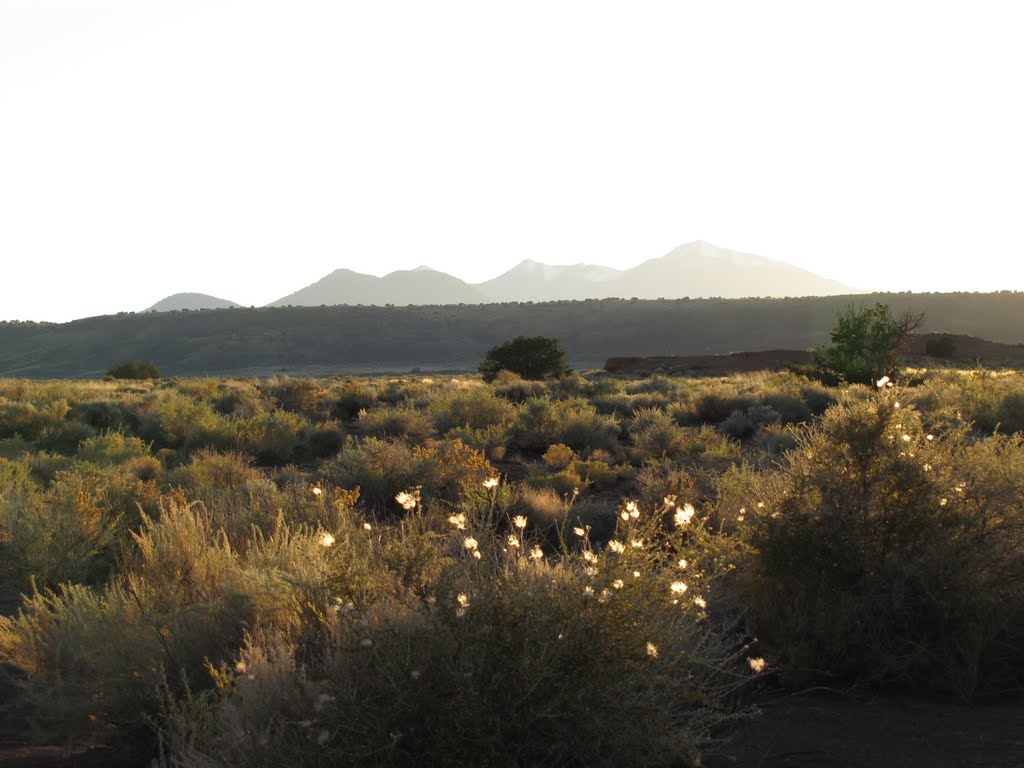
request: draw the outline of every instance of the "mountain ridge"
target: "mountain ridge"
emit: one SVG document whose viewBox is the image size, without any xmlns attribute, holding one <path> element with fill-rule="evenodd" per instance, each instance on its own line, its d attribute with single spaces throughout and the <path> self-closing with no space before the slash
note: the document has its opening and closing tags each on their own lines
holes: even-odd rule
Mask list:
<svg viewBox="0 0 1024 768">
<path fill-rule="evenodd" d="M 626 270 L 591 263 L 549 264 L 528 257 L 495 278 L 473 284 L 424 264 L 409 270 L 397 270 L 380 277 L 339 267 L 315 282 L 265 305 L 269 307 L 293 306 L 384 305 L 444 305 L 624 298 L 652 299 L 829 296 L 858 293 L 857 289 L 785 262 L 720 247 L 701 240 L 681 245 L 661 256 L 648 259 Z M 175 309 L 210 308 L 206 305 L 180 306 Z"/>
</svg>

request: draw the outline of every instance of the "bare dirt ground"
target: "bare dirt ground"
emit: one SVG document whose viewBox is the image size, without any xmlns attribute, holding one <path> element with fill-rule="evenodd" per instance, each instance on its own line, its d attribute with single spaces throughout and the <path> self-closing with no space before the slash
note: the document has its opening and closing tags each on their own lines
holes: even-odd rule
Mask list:
<svg viewBox="0 0 1024 768">
<path fill-rule="evenodd" d="M 951 700 L 886 697 L 853 699 L 833 694 L 818 693 L 765 700 L 759 705 L 763 713 L 741 726 L 734 739 L 706 762 L 712 768 L 981 768 L 1021 768 L 1024 764 L 1024 705 L 1009 703 L 968 706 Z"/>
<path fill-rule="evenodd" d="M 953 340 L 953 354 L 950 361 L 963 362 L 980 361 L 990 363 L 1018 363 L 1024 360 L 1024 346 L 991 341 L 973 336 L 957 334 L 929 333 L 925 334 L 913 334 L 906 349 L 908 356 L 924 356 L 928 342 L 948 336 Z"/>
<path fill-rule="evenodd" d="M 806 365 L 812 362 L 811 353 L 805 350 L 764 350 L 737 352 L 723 355 L 608 358 L 604 370 L 619 373 L 652 373 L 659 370 L 669 373 L 695 373 L 722 374 L 746 372 L 761 370 L 781 370 L 794 365 Z"/>
<path fill-rule="evenodd" d="M 742 724 L 733 739 L 704 761 L 710 768 L 1024 768 L 1024 706 L 1004 704 L 969 707 L 953 701 L 890 698 L 858 699 L 823 693 L 767 699 L 760 704 L 761 714 Z M 66 757 L 60 747 L 31 745 L 25 738 L 25 720 L 11 713 L 0 719 L 0 767 L 5 768 L 146 768 L 150 760 L 104 747 L 80 749 Z M 0 684 L 0 701 L 11 692 Z"/>
<path fill-rule="evenodd" d="M 618 373 L 643 374 L 657 373 L 723 375 L 764 370 L 783 370 L 796 366 L 810 365 L 813 361 L 812 353 L 807 350 L 774 349 L 776 350 L 744 351 L 721 355 L 642 357 L 624 357 L 610 358 L 606 361 L 605 370 Z M 991 341 L 967 335 L 930 333 L 912 335 L 905 352 L 915 364 L 936 367 L 948 364 L 969 365 L 977 364 L 1018 366 L 1024 363 L 1024 346 Z M 953 339 L 954 347 L 953 356 L 947 359 L 929 357 L 925 354 L 928 341 L 947 336 Z"/>
</svg>

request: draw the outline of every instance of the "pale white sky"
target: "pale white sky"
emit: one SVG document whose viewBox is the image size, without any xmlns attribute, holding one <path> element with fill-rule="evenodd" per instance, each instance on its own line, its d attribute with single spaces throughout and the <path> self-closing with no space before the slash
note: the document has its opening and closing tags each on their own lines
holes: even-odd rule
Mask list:
<svg viewBox="0 0 1024 768">
<path fill-rule="evenodd" d="M 727 2 L 562 2 L 266 0 L 0 0 L 0 319 L 60 320 L 143 308 L 176 291 L 196 291 L 259 306 L 344 267 L 375 274 L 427 264 L 473 282 L 491 278 L 527 257 L 550 263 L 591 262 L 626 268 L 694 239 L 795 264 L 859 287 L 893 290 L 1024 290 L 1024 44 L 1020 2 Z"/>
</svg>

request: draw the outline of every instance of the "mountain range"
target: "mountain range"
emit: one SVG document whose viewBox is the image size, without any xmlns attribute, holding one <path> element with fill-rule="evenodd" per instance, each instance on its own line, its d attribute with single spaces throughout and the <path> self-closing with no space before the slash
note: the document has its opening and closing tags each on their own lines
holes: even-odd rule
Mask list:
<svg viewBox="0 0 1024 768">
<path fill-rule="evenodd" d="M 475 285 L 425 266 L 378 277 L 340 268 L 314 283 L 266 305 L 271 307 L 338 305 L 444 305 L 616 298 L 664 299 L 717 297 L 721 298 L 827 296 L 857 293 L 856 289 L 786 263 L 718 247 L 701 240 L 682 245 L 662 257 L 650 259 L 631 269 L 620 270 L 594 264 L 550 265 L 527 259 L 496 278 Z M 231 302 L 202 294 L 176 294 L 153 305 L 148 311 L 164 311 L 174 309 L 209 309 L 237 305 Z"/>
</svg>

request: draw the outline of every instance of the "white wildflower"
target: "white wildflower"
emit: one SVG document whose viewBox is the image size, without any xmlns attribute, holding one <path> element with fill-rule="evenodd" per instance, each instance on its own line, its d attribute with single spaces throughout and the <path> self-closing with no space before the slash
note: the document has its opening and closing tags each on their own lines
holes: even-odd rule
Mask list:
<svg viewBox="0 0 1024 768">
<path fill-rule="evenodd" d="M 681 509 L 677 509 L 674 517 L 674 521 L 677 526 L 685 526 L 691 521 L 695 513 L 694 507 L 690 503 L 686 503 Z"/>
<path fill-rule="evenodd" d="M 417 500 L 415 495 L 404 491 L 399 493 L 395 497 L 395 501 L 407 511 L 410 511 L 415 508 L 417 504 Z"/>
</svg>

